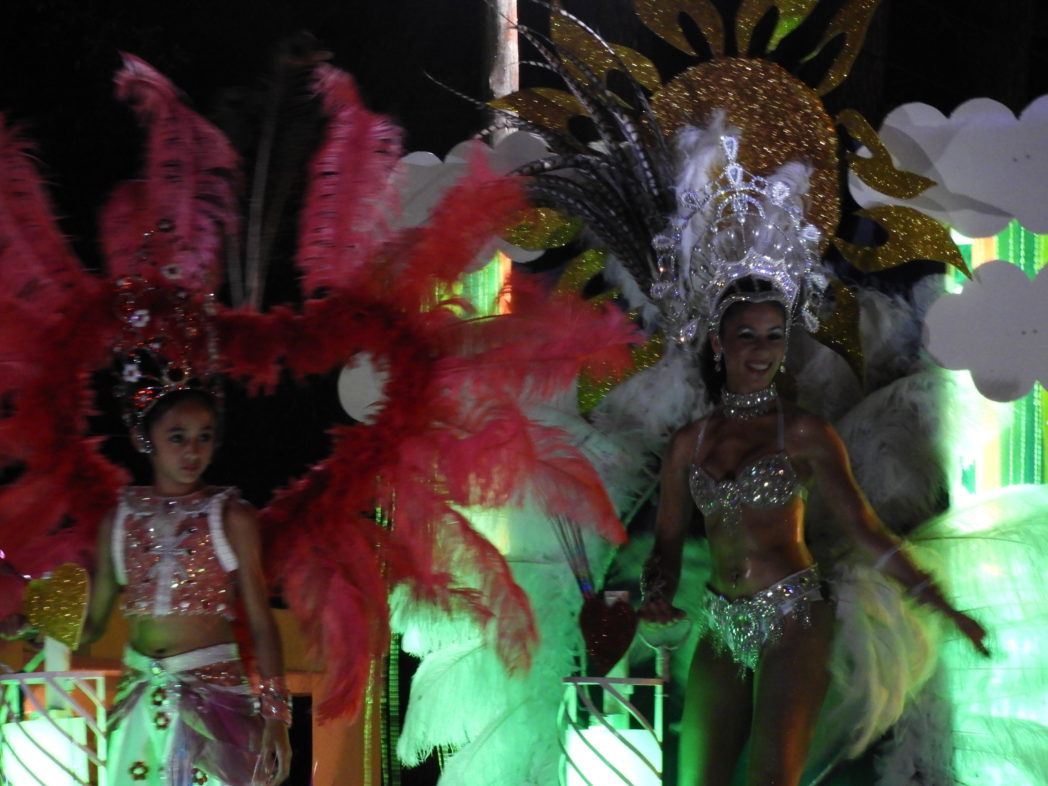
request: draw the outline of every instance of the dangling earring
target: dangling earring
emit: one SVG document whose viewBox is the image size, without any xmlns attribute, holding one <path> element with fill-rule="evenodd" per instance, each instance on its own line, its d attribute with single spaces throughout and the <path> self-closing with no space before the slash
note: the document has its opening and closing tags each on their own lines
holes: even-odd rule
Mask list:
<svg viewBox="0 0 1048 786">
<path fill-rule="evenodd" d="M 722 356 L 720 352 L 714 352 L 714 364 L 716 372 L 720 372 L 723 370 L 722 365 Z"/>
<path fill-rule="evenodd" d="M 151 455 L 155 453 L 155 448 L 150 439 L 142 430 L 140 427 L 135 427 L 131 433 L 133 445 L 137 452 L 147 455 Z"/>
</svg>

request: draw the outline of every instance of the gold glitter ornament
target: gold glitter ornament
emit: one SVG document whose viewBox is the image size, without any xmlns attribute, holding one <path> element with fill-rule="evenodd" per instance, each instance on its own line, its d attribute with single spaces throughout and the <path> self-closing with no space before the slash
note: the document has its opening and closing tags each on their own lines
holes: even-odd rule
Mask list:
<svg viewBox="0 0 1048 786">
<path fill-rule="evenodd" d="M 510 227 L 503 235 L 504 239 L 513 244 L 522 248 L 535 250 L 561 247 L 571 241 L 577 234 L 582 225 L 581 220 L 569 217 L 554 208 L 541 207 L 539 208 L 530 208 L 523 212 L 520 222 Z"/>
<path fill-rule="evenodd" d="M 678 20 L 681 13 L 691 17 L 705 38 L 715 58 L 724 55 L 725 39 L 724 23 L 720 13 L 710 0 L 635 0 L 634 7 L 638 16 L 647 27 L 668 43 L 688 54 L 697 54 L 685 36 Z"/>
<path fill-rule="evenodd" d="M 738 51 L 743 54 L 748 52 L 753 32 L 758 23 L 762 20 L 770 9 L 775 8 L 779 11 L 775 27 L 767 46 L 766 52 L 774 51 L 780 42 L 806 19 L 820 0 L 743 0 L 736 15 L 736 40 Z"/>
<path fill-rule="evenodd" d="M 580 413 L 588 415 L 615 387 L 634 375 L 656 364 L 663 356 L 665 345 L 664 336 L 658 332 L 644 344 L 632 346 L 630 350 L 633 361 L 631 368 L 615 380 L 606 373 L 598 374 L 603 369 L 593 368 L 586 369 L 579 375 L 577 387 L 577 400 Z"/>
<path fill-rule="evenodd" d="M 828 43 L 839 36 L 844 36 L 844 43 L 816 90 L 819 96 L 825 95 L 844 81 L 851 69 L 864 43 L 869 26 L 880 0 L 853 0 L 841 8 L 830 23 L 821 41 L 813 53 L 805 59 L 809 60 L 817 56 Z"/>
<path fill-rule="evenodd" d="M 554 291 L 558 293 L 568 292 L 581 293 L 588 282 L 604 270 L 607 254 L 606 249 L 589 249 L 571 260 L 566 266 L 557 283 Z"/>
<path fill-rule="evenodd" d="M 888 205 L 857 211 L 855 215 L 873 220 L 888 232 L 888 239 L 883 245 L 869 247 L 862 247 L 834 237 L 834 244 L 849 263 L 863 272 L 878 272 L 917 259 L 924 259 L 942 262 L 955 268 L 967 277 L 971 278 L 971 272 L 946 227 L 931 217 L 913 208 L 904 206 Z"/>
<path fill-rule="evenodd" d="M 85 618 L 89 593 L 89 577 L 83 567 L 72 563 L 66 563 L 57 567 L 48 577 L 30 580 L 24 592 L 23 607 L 30 624 L 45 635 L 72 649 L 78 646 Z"/>
<path fill-rule="evenodd" d="M 789 161 L 801 161 L 812 165 L 805 217 L 822 232 L 820 249 L 824 251 L 840 220 L 840 203 L 838 179 L 837 138 L 834 124 L 814 91 L 775 63 L 755 58 L 722 58 L 697 65 L 680 74 L 651 98 L 652 109 L 666 135 L 671 138 L 682 126 L 709 124 L 717 110 L 725 110 L 728 124 L 741 130 L 738 158 L 741 165 L 754 174 L 768 176 Z"/>
<path fill-rule="evenodd" d="M 611 69 L 626 70 L 644 89 L 654 90 L 640 140 L 598 129 L 607 150 L 638 145 L 662 167 L 673 169 L 665 149 L 642 134 L 659 126 L 668 143 L 683 126 L 707 126 L 722 112 L 726 128 L 739 131 L 738 163 L 745 171 L 768 179 L 785 164 L 796 162 L 810 167 L 804 217 L 820 230 L 820 254 L 834 242 L 848 260 L 863 271 L 877 271 L 917 258 L 937 259 L 967 273 L 967 267 L 945 229 L 930 218 L 908 207 L 882 207 L 858 213 L 886 227 L 889 241 L 877 247 L 860 247 L 835 238 L 840 216 L 840 146 L 838 124 L 871 152 L 867 155 L 846 154 L 850 165 L 861 179 L 880 192 L 901 199 L 911 198 L 933 185 L 927 178 L 897 169 L 873 128 L 857 112 L 845 111 L 836 122 L 827 115 L 820 97 L 841 83 L 854 64 L 880 0 L 839 0 L 817 47 L 805 62 L 826 51 L 827 70 L 817 89 L 813 89 L 773 62 L 751 57 L 725 57 L 725 21 L 712 0 L 634 0 L 635 12 L 646 27 L 681 51 L 694 56 L 699 42 L 680 23 L 688 15 L 709 45 L 715 59 L 691 67 L 659 88 L 651 61 L 632 50 L 604 42 L 597 33 L 553 9 L 551 13 L 551 67 L 596 105 L 613 115 L 623 109 L 623 101 L 578 72 L 584 69 L 601 81 Z M 739 53 L 748 53 L 757 27 L 772 26 L 766 49 L 772 52 L 795 30 L 809 22 L 819 0 L 740 0 L 734 20 L 734 34 Z M 502 107 L 518 112 L 522 118 L 562 132 L 567 144 L 582 146 L 568 130 L 572 115 L 586 116 L 581 101 L 561 91 L 543 89 L 503 99 Z M 852 292 L 835 283 L 836 313 L 825 321 L 815 337 L 841 354 L 860 377 L 864 369 L 858 336 L 858 304 Z M 573 259 L 557 288 L 582 292 L 603 267 L 604 256 L 598 252 Z M 585 412 L 597 403 L 613 385 L 579 380 L 580 405 Z M 645 207 L 634 233 L 658 234 L 651 216 L 666 209 L 655 199 Z M 673 182 L 659 169 L 653 193 L 660 199 Z M 605 226 L 602 238 L 614 247 L 632 249 Z M 642 175 L 631 180 L 627 170 L 624 183 L 649 185 Z M 619 205 L 608 214 L 616 221 L 624 212 Z M 622 260 L 642 267 L 647 260 Z M 548 194 L 557 194 L 554 180 Z M 619 166 L 610 156 L 608 166 Z M 570 198 L 561 206 L 570 210 Z M 640 157 L 638 169 L 648 160 Z"/>
<path fill-rule="evenodd" d="M 580 102 L 568 92 L 552 88 L 538 87 L 516 92 L 489 102 L 492 107 L 513 113 L 529 122 L 570 135 L 569 122 L 573 117 L 586 114 Z"/>
<path fill-rule="evenodd" d="M 650 59 L 633 49 L 622 45 L 608 44 L 606 48 L 588 32 L 573 20 L 560 14 L 553 13 L 550 20 L 551 36 L 557 46 L 569 52 L 594 74 L 604 78 L 613 70 L 622 70 L 624 65 L 631 77 L 650 91 L 658 90 L 662 83 L 661 78 L 654 64 Z M 569 60 L 565 65 L 570 69 L 574 68 Z"/>
<path fill-rule="evenodd" d="M 630 350 L 633 361 L 630 369 L 616 378 L 609 373 L 610 368 L 588 367 L 579 374 L 577 386 L 577 400 L 580 412 L 587 415 L 594 408 L 619 384 L 633 375 L 655 364 L 662 356 L 664 349 L 664 340 L 662 334 L 657 334 L 643 344 L 633 346 Z M 565 268 L 554 289 L 555 293 L 582 293 L 589 282 L 604 271 L 608 252 L 604 249 L 589 249 L 571 260 Z M 617 296 L 618 290 L 603 291 L 587 300 L 596 305 Z M 638 315 L 632 312 L 630 316 L 635 322 Z"/>
<path fill-rule="evenodd" d="M 846 155 L 850 168 L 867 185 L 881 193 L 898 199 L 912 199 L 937 183 L 917 173 L 896 169 L 890 153 L 875 130 L 863 116 L 855 110 L 847 109 L 838 114 L 837 123 L 844 127 L 850 136 L 869 150 L 870 156 L 861 156 L 849 150 Z"/>
<path fill-rule="evenodd" d="M 860 324 L 860 310 L 858 301 L 854 293 L 837 280 L 832 280 L 830 284 L 835 306 L 834 312 L 828 317 L 820 319 L 819 329 L 812 337 L 839 354 L 848 364 L 860 381 L 865 379 L 865 361 L 861 343 Z"/>
</svg>

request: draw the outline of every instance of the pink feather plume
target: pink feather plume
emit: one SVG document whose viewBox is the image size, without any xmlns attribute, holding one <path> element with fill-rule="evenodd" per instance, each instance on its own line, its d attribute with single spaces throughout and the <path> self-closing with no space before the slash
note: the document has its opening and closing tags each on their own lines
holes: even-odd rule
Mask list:
<svg viewBox="0 0 1048 786">
<path fill-rule="evenodd" d="M 144 245 L 148 263 L 155 271 L 176 270 L 188 287 L 197 291 L 213 291 L 219 283 L 225 237 L 238 231 L 236 188 L 237 156 L 221 132 L 185 105 L 175 85 L 142 60 L 125 53 L 123 67 L 115 76 L 117 98 L 128 101 L 147 129 L 146 163 L 142 183 L 117 189 L 104 218 L 104 231 L 110 253 L 110 272 L 115 275 L 150 272 L 142 269 L 143 231 L 154 233 Z"/>
<path fill-rule="evenodd" d="M 300 236 L 297 263 L 302 274 L 304 291 L 311 296 L 319 289 L 350 287 L 386 235 L 390 215 L 395 205 L 395 192 L 392 174 L 401 151 L 401 131 L 385 117 L 367 111 L 350 76 L 330 66 L 321 65 L 316 68 L 316 89 L 322 98 L 328 121 L 321 146 L 312 159 L 310 166 L 310 184 L 300 221 Z"/>
</svg>

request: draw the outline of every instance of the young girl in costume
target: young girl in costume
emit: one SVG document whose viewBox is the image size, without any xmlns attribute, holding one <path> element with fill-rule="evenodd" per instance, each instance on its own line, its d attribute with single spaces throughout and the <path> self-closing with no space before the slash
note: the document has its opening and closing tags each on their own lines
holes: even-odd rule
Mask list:
<svg viewBox="0 0 1048 786">
<path fill-rule="evenodd" d="M 217 445 L 220 428 L 219 409 L 214 395 L 201 389 L 178 389 L 153 397 L 131 383 L 131 434 L 137 448 L 149 457 L 153 483 L 123 488 L 117 507 L 103 520 L 83 642 L 99 639 L 121 587 L 125 590 L 121 608 L 132 624 L 116 704 L 110 716 L 109 781 L 113 786 L 137 783 L 182 786 L 220 781 L 228 785 L 282 783 L 289 773 L 289 695 L 284 684 L 279 635 L 271 613 L 261 567 L 258 527 L 254 511 L 230 488 L 211 487 L 202 480 Z M 261 680 L 252 691 L 234 639 L 232 621 L 242 603 Z M 131 362 L 126 378 L 135 377 L 137 367 Z"/>
<path fill-rule="evenodd" d="M 663 463 L 654 550 L 644 571 L 642 618 L 657 623 L 671 623 L 685 614 L 671 604 L 681 575 L 682 548 L 694 506 L 701 512 L 713 564 L 705 604 L 705 625 L 690 667 L 680 742 L 680 786 L 728 786 L 747 740 L 750 747 L 747 785 L 799 785 L 831 676 L 831 648 L 835 632 L 835 596 L 805 542 L 804 517 L 808 487 L 817 486 L 831 513 L 865 559 L 904 587 L 910 596 L 944 614 L 983 655 L 986 632 L 979 623 L 951 606 L 928 574 L 916 566 L 878 518 L 855 483 L 843 445 L 830 424 L 780 399 L 772 381 L 784 362 L 793 319 L 812 313 L 818 290 L 816 234 L 809 229 L 786 180 L 772 183 L 743 171 L 735 161 L 735 139 L 725 135 L 726 174 L 682 203 L 691 206 L 676 227 L 670 255 L 680 248 L 690 267 L 688 302 L 709 332 L 704 354 L 707 389 L 716 406 L 709 415 L 678 430 Z"/>
</svg>

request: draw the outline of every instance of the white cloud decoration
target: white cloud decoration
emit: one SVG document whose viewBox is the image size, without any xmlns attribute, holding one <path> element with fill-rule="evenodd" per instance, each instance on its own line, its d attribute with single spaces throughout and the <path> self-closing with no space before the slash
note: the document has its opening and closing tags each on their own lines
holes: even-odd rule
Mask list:
<svg viewBox="0 0 1048 786">
<path fill-rule="evenodd" d="M 507 173 L 524 164 L 542 157 L 548 153 L 545 143 L 536 135 L 517 131 L 504 136 L 492 147 L 477 139 L 464 141 L 452 148 L 443 160 L 431 152 L 416 151 L 404 156 L 398 164 L 401 213 L 394 225 L 401 227 L 419 226 L 427 221 L 433 208 L 440 200 L 444 192 L 466 173 L 470 154 L 478 148 L 485 152 L 489 166 L 497 173 Z M 543 251 L 523 249 L 502 239 L 494 239 L 479 255 L 474 265 L 479 266 L 490 260 L 496 249 L 518 262 L 532 261 L 542 255 Z"/>
<path fill-rule="evenodd" d="M 1033 281 L 1018 267 L 1008 261 L 996 260 L 979 266 L 960 294 L 942 296 L 932 305 L 925 319 L 924 345 L 934 360 L 947 369 L 968 369 L 979 393 L 996 401 L 1012 401 L 1027 394 L 1037 381 L 1048 388 L 1048 267 L 1042 269 Z"/>
<path fill-rule="evenodd" d="M 1001 103 L 983 97 L 965 102 L 948 117 L 927 104 L 913 103 L 899 106 L 886 117 L 878 133 L 900 169 L 916 172 L 938 183 L 912 200 L 895 200 L 873 190 L 851 173 L 848 185 L 857 202 L 865 208 L 886 204 L 905 204 L 921 210 L 970 237 L 984 237 L 1000 233 L 1014 217 L 1029 231 L 1041 234 L 1048 233 L 1048 143 L 1048 96 L 1043 96 L 1030 103 L 1019 117 Z"/>
<path fill-rule="evenodd" d="M 386 398 L 385 387 L 390 374 L 382 362 L 375 359 L 369 352 L 361 352 L 354 356 L 342 369 L 337 384 L 337 391 L 341 406 L 354 420 L 367 424 L 373 423 L 378 416 L 380 407 Z"/>
</svg>

